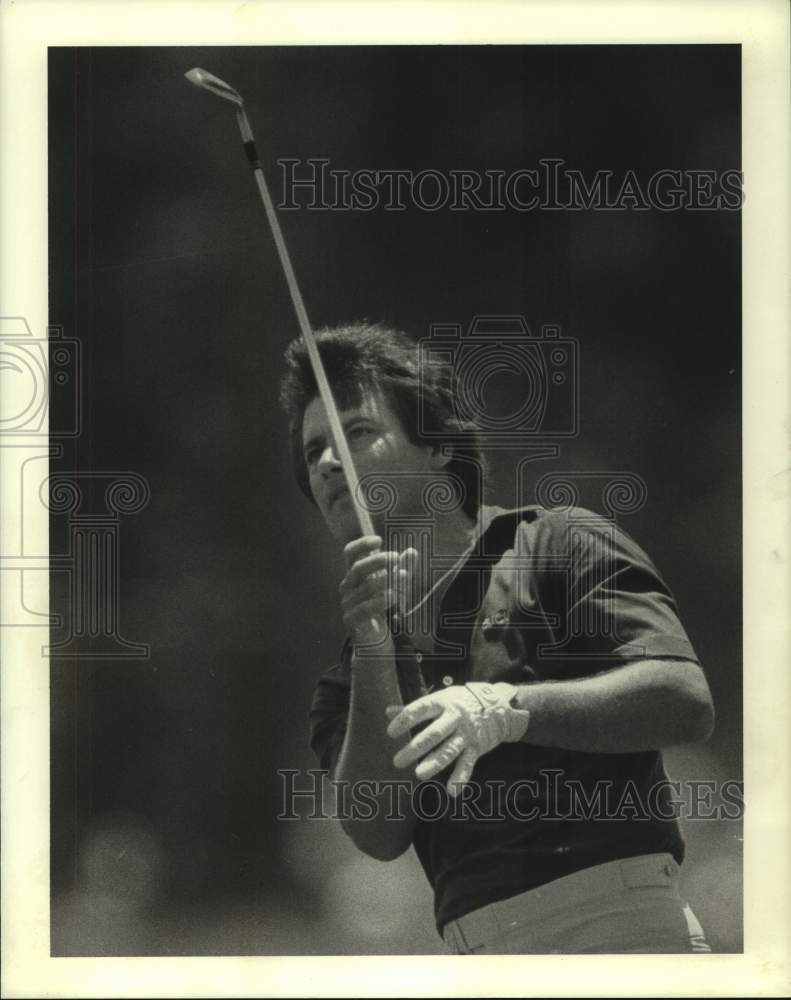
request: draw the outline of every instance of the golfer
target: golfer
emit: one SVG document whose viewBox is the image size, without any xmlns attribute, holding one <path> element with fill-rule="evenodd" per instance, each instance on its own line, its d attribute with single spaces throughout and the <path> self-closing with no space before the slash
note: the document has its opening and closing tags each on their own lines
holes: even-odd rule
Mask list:
<svg viewBox="0 0 791 1000">
<path fill-rule="evenodd" d="M 323 768 L 351 789 L 365 787 L 376 808 L 347 815 L 343 827 L 361 851 L 386 863 L 413 846 L 434 890 L 436 928 L 453 954 L 709 952 L 701 926 L 677 889 L 684 848 L 662 759 L 662 748 L 709 738 L 714 716 L 707 680 L 677 615 L 675 600 L 646 553 L 610 519 L 580 508 L 546 509 L 536 505 L 507 510 L 481 502 L 486 466 L 477 427 L 460 416 L 461 387 L 453 363 L 420 366 L 416 344 L 404 332 L 362 322 L 319 331 L 316 337 L 363 492 L 367 485 L 375 534 L 364 536 L 302 339 L 289 345 L 281 396 L 288 416 L 296 479 L 345 553 L 346 572 L 339 584 L 340 611 L 348 637 L 336 664 L 318 678 L 310 714 L 312 746 Z"/>
</svg>

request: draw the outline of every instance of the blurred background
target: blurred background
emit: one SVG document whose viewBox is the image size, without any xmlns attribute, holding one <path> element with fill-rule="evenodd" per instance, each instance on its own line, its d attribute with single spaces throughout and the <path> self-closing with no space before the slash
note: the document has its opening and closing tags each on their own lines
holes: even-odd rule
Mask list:
<svg viewBox="0 0 791 1000">
<path fill-rule="evenodd" d="M 432 893 L 412 853 L 386 865 L 362 857 L 331 820 L 280 820 L 283 786 L 278 770 L 316 767 L 307 744 L 307 713 L 316 676 L 335 662 L 344 636 L 336 596 L 343 560 L 293 480 L 277 389 L 284 346 L 299 330 L 230 107 L 189 87 L 183 72 L 202 65 L 243 93 L 275 201 L 283 195 L 278 159 L 327 158 L 334 169 L 517 170 L 554 156 L 591 178 L 600 169 L 647 178 L 657 170 L 740 168 L 740 53 L 737 46 L 52 48 L 49 55 L 50 321 L 81 342 L 83 430 L 52 463 L 52 472 L 135 472 L 151 487 L 148 506 L 119 524 L 119 628 L 125 639 L 151 646 L 145 660 L 74 655 L 51 663 L 51 942 L 54 955 L 441 954 L 432 916 Z M 552 323 L 579 343 L 579 434 L 516 477 L 517 449 L 494 454 L 490 499 L 505 506 L 531 499 L 531 474 L 629 471 L 646 481 L 647 502 L 619 522 L 649 552 L 677 597 L 683 621 L 708 673 L 719 718 L 710 744 L 666 753 L 667 770 L 676 779 L 718 781 L 741 778 L 740 214 L 726 211 L 383 211 L 290 211 L 280 217 L 313 325 L 367 317 L 428 337 L 432 323 L 468 323 L 476 314 L 522 314 L 535 332 Z M 688 851 L 682 885 L 717 951 L 741 950 L 741 829 L 735 821 L 684 823 Z M 65 617 L 52 642 L 68 639 L 69 595 L 65 574 L 53 574 L 52 604 Z M 581 503 L 602 511 L 601 479 L 579 477 Z M 68 518 L 52 513 L 53 554 L 68 546 Z M 53 427 L 71 403 L 54 398 Z"/>
</svg>

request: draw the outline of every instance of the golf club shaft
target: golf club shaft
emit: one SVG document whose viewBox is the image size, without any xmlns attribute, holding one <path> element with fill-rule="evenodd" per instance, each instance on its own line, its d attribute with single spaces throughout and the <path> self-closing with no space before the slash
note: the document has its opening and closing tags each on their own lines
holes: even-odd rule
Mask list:
<svg viewBox="0 0 791 1000">
<path fill-rule="evenodd" d="M 375 531 L 369 512 L 361 503 L 358 487 L 359 481 L 332 392 L 307 314 L 290 258 L 256 150 L 254 136 L 243 106 L 236 111 L 237 120 L 247 155 L 253 171 L 287 283 L 296 315 L 321 397 L 325 408 L 357 516 L 362 535 L 374 535 Z M 400 617 L 395 613 L 390 616 L 391 627 L 395 627 Z M 376 633 L 381 634 L 375 617 L 371 622 Z"/>
<path fill-rule="evenodd" d="M 251 165 L 286 279 L 294 308 L 322 401 L 324 405 L 352 499 L 354 504 L 362 535 L 373 535 L 375 531 L 369 512 L 361 503 L 358 488 L 359 481 L 334 399 L 311 327 L 271 197 L 266 182 L 262 167 L 256 153 L 254 136 L 244 109 L 240 108 L 235 112 L 247 155 Z"/>
</svg>

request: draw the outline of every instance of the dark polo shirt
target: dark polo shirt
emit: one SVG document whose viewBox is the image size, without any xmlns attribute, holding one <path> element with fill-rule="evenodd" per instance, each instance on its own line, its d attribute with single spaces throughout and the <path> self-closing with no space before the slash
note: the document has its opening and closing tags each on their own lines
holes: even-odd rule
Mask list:
<svg viewBox="0 0 791 1000">
<path fill-rule="evenodd" d="M 683 670 L 698 659 L 679 621 L 673 597 L 644 551 L 611 521 L 581 508 L 558 510 L 528 507 L 513 511 L 484 507 L 476 545 L 444 593 L 432 654 L 421 654 L 403 637 L 396 642 L 398 676 L 405 704 L 427 691 L 475 680 L 519 684 L 569 680 L 598 674 L 641 659 L 672 660 Z M 475 909 L 593 865 L 645 853 L 666 852 L 683 861 L 683 843 L 674 813 L 660 751 L 604 755 L 522 744 L 502 744 L 477 761 L 467 799 L 450 801 L 442 785 L 450 770 L 414 789 L 419 818 L 412 842 L 435 893 L 437 928 Z M 340 663 L 319 678 L 310 711 L 311 744 L 323 768 L 333 770 L 344 737 L 349 704 L 351 647 L 345 644 Z"/>
</svg>

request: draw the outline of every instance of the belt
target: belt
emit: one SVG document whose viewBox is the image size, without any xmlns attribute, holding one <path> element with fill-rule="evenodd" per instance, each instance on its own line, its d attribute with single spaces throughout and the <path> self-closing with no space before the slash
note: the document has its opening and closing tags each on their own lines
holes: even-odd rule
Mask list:
<svg viewBox="0 0 791 1000">
<path fill-rule="evenodd" d="M 470 950 L 482 946 L 498 936 L 524 924 L 540 921 L 557 912 L 572 907 L 577 907 L 598 897 L 627 889 L 650 887 L 671 889 L 676 893 L 680 867 L 669 853 L 660 853 L 633 857 L 584 869 L 509 898 L 486 905 L 446 924 L 441 934 L 446 941 L 452 940 L 455 933 Z"/>
</svg>

